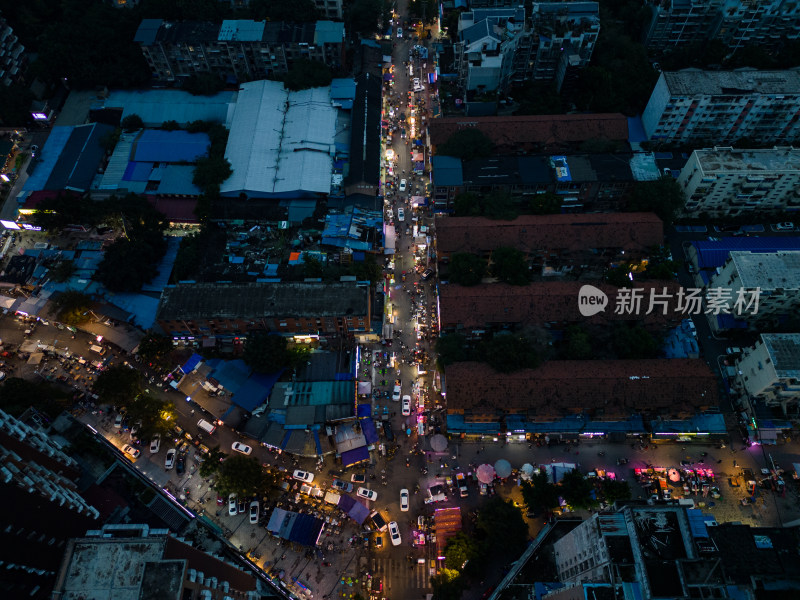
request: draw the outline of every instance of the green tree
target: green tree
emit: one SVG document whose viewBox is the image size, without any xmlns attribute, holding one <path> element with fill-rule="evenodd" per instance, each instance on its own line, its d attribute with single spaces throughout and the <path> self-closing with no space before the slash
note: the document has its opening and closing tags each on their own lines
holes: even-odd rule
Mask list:
<svg viewBox="0 0 800 600">
<path fill-rule="evenodd" d="M 292 91 L 296 91 L 330 85 L 333 77 L 331 69 L 324 63 L 316 60 L 304 59 L 296 59 L 283 79 L 286 88 Z"/>
<path fill-rule="evenodd" d="M 122 131 L 122 130 L 119 126 L 113 130 L 108 132 L 102 136 L 100 140 L 100 144 L 105 152 L 112 152 L 116 146 L 119 141 Z"/>
<path fill-rule="evenodd" d="M 355 33 L 364 38 L 371 37 L 378 32 L 382 16 L 384 9 L 382 0 L 356 0 L 345 5 L 345 17 L 348 25 L 347 30 Z"/>
<path fill-rule="evenodd" d="M 140 373 L 136 370 L 123 365 L 117 365 L 107 368 L 98 375 L 92 390 L 99 396 L 102 402 L 118 407 L 124 406 L 132 401 L 142 390 L 142 381 Z"/>
<path fill-rule="evenodd" d="M 311 0 L 251 0 L 249 4 L 249 17 L 255 20 L 284 21 L 298 23 L 309 22 L 313 22 L 320 18 L 319 14 Z"/>
<path fill-rule="evenodd" d="M 75 224 L 90 226 L 96 225 L 107 216 L 108 208 L 104 203 L 93 202 L 90 198 L 77 196 L 73 193 L 65 192 L 58 192 L 55 196 L 44 199 L 40 202 L 33 216 L 34 223 L 49 231 L 59 231 L 68 225 Z"/>
<path fill-rule="evenodd" d="M 109 289 L 115 292 L 138 292 L 144 284 L 150 282 L 157 273 L 157 261 L 161 258 L 150 245 L 142 241 L 136 241 L 120 238 L 107 249 L 94 277 Z"/>
<path fill-rule="evenodd" d="M 503 282 L 513 285 L 526 285 L 530 282 L 529 269 L 523 253 L 515 248 L 511 247 L 499 247 L 492 252 L 491 259 L 491 263 L 489 269 L 492 276 Z"/>
<path fill-rule="evenodd" d="M 157 434 L 167 437 L 171 432 L 171 424 L 175 422 L 176 412 L 173 402 L 167 402 L 146 393 L 140 393 L 133 398 L 126 405 L 128 417 L 131 423 L 141 423 L 136 436 L 141 440 L 148 442 Z M 133 370 L 125 367 L 129 371 Z"/>
<path fill-rule="evenodd" d="M 662 262 L 648 264 L 648 265 L 645 271 L 645 277 L 652 279 L 665 280 L 672 280 L 676 278 L 676 272 L 678 268 L 678 263 L 674 261 L 666 261 Z"/>
<path fill-rule="evenodd" d="M 667 224 L 671 224 L 678 213 L 684 207 L 685 197 L 676 179 L 669 177 L 662 177 L 657 180 L 636 182 L 627 200 L 625 208 L 629 212 L 653 212 Z"/>
<path fill-rule="evenodd" d="M 446 366 L 457 362 L 468 360 L 468 353 L 466 347 L 466 339 L 462 334 L 448 333 L 439 336 L 436 342 L 437 364 L 442 372 Z"/>
<path fill-rule="evenodd" d="M 518 212 L 515 207 L 511 195 L 508 191 L 500 189 L 495 189 L 483 198 L 483 213 L 487 218 L 499 220 L 513 220 L 517 218 Z"/>
<path fill-rule="evenodd" d="M 193 183 L 199 187 L 206 190 L 214 186 L 218 186 L 230 177 L 233 172 L 230 163 L 223 157 L 215 156 L 201 157 L 197 160 L 193 177 Z"/>
<path fill-rule="evenodd" d="M 622 501 L 630 499 L 632 495 L 631 489 L 627 481 L 604 478 L 600 482 L 600 486 L 603 497 L 609 504 L 613 504 L 618 501 Z"/>
<path fill-rule="evenodd" d="M 177 121 L 173 120 L 169 120 L 163 122 L 160 127 L 160 129 L 168 131 L 176 131 L 181 129 L 180 125 Z"/>
<path fill-rule="evenodd" d="M 182 88 L 186 91 L 195 96 L 210 96 L 216 94 L 224 88 L 224 83 L 220 77 L 214 73 L 205 72 L 192 75 L 183 83 Z"/>
<path fill-rule="evenodd" d="M 633 359 L 656 358 L 659 356 L 661 349 L 661 340 L 655 337 L 638 323 L 618 323 L 614 329 L 612 335 L 612 347 L 619 357 L 625 359 Z"/>
<path fill-rule="evenodd" d="M 483 344 L 485 361 L 498 372 L 508 373 L 528 368 L 536 368 L 540 362 L 540 358 L 532 344 L 527 338 L 509 333 L 497 334 L 489 341 Z"/>
<path fill-rule="evenodd" d="M 210 449 L 209 453 L 205 457 L 199 469 L 199 473 L 201 477 L 208 478 L 215 474 L 219 471 L 221 464 L 227 456 L 224 452 L 221 451 L 219 445 Z"/>
<path fill-rule="evenodd" d="M 559 505 L 559 495 L 556 486 L 548 480 L 547 474 L 543 469 L 538 472 L 533 474 L 530 481 L 523 481 L 521 489 L 523 501 L 530 512 L 549 511 L 555 508 Z"/>
<path fill-rule="evenodd" d="M 524 549 L 528 540 L 528 529 L 518 508 L 509 500 L 505 500 L 495 495 L 479 509 L 476 526 L 483 537 L 485 547 L 484 556 L 497 556 L 502 558 L 517 557 Z"/>
<path fill-rule="evenodd" d="M 462 531 L 449 539 L 445 548 L 445 568 L 456 571 L 463 572 L 467 563 L 478 555 L 478 547 L 473 538 L 467 535 Z"/>
<path fill-rule="evenodd" d="M 584 477 L 581 472 L 575 469 L 564 474 L 559 484 L 562 495 L 568 504 L 575 508 L 588 508 L 594 504 L 591 495 L 593 488 L 592 483 Z"/>
<path fill-rule="evenodd" d="M 430 578 L 433 594 L 433 600 L 460 600 L 464 590 L 467 586 L 463 579 L 458 572 L 447 568 L 443 568 L 438 571 L 438 573 Z"/>
<path fill-rule="evenodd" d="M 607 269 L 604 275 L 604 280 L 610 284 L 620 288 L 625 288 L 632 287 L 632 282 L 629 275 L 631 273 L 632 265 L 628 264 L 622 264 L 608 269 Z"/>
<path fill-rule="evenodd" d="M 454 203 L 454 208 L 455 216 L 459 217 L 474 216 L 481 216 L 483 213 L 483 205 L 481 197 L 479 195 L 472 192 L 465 192 L 456 196 Z"/>
<path fill-rule="evenodd" d="M 557 194 L 550 192 L 546 192 L 542 194 L 537 194 L 530 200 L 529 207 L 532 214 L 536 215 L 559 214 L 561 211 L 562 200 Z"/>
<path fill-rule="evenodd" d="M 29 88 L 21 84 L 13 83 L 9 86 L 0 86 L 0 123 L 6 127 L 22 127 L 28 124 L 31 120 L 30 107 L 34 97 Z"/>
<path fill-rule="evenodd" d="M 50 269 L 48 275 L 53 281 L 62 283 L 68 280 L 76 272 L 76 266 L 72 260 L 60 260 Z"/>
<path fill-rule="evenodd" d="M 289 353 L 287 339 L 279 335 L 262 332 L 256 332 L 248 335 L 244 348 L 243 359 L 251 368 L 260 373 L 273 373 L 289 365 L 291 361 L 291 357 Z"/>
<path fill-rule="evenodd" d="M 594 354 L 590 336 L 587 331 L 578 325 L 570 325 L 566 331 L 566 341 L 565 358 L 571 360 L 587 360 L 593 358 Z"/>
<path fill-rule="evenodd" d="M 26 410 L 31 407 L 46 414 L 54 419 L 65 409 L 72 405 L 71 394 L 63 390 L 41 381 L 34 382 L 15 377 L 7 377 L 0 385 L 0 409 L 17 418 Z"/>
<path fill-rule="evenodd" d="M 487 270 L 487 264 L 485 260 L 476 254 L 465 252 L 463 253 L 456 253 L 452 255 L 449 266 L 449 278 L 450 283 L 459 284 L 465 286 L 473 286 L 479 284 L 485 275 Z"/>
<path fill-rule="evenodd" d="M 82 323 L 88 320 L 87 312 L 91 307 L 93 303 L 92 299 L 88 296 L 82 293 L 75 291 L 70 290 L 59 293 L 55 298 L 54 303 L 58 310 L 58 320 L 63 323 L 71 325 Z"/>
<path fill-rule="evenodd" d="M 538 82 L 528 81 L 518 90 L 514 90 L 514 97 L 519 101 L 519 106 L 514 115 L 549 115 L 560 114 L 564 112 L 562 99 L 555 85 L 550 82 Z"/>
<path fill-rule="evenodd" d="M 494 151 L 494 145 L 490 138 L 480 130 L 476 128 L 471 127 L 457 131 L 444 143 L 438 146 L 436 150 L 436 155 L 441 156 L 450 156 L 464 160 L 471 160 L 477 158 L 483 158 L 491 156 Z"/>
<path fill-rule="evenodd" d="M 235 493 L 240 497 L 264 496 L 270 494 L 275 480 L 273 476 L 263 468 L 258 459 L 254 457 L 237 454 L 227 458 L 219 467 L 214 487 L 221 495 L 226 496 L 231 493 Z"/>
<path fill-rule="evenodd" d="M 123 130 L 127 132 L 131 132 L 139 130 L 144 128 L 144 123 L 142 119 L 139 115 L 135 114 L 130 114 L 122 119 L 120 125 Z"/>
<path fill-rule="evenodd" d="M 171 339 L 165 336 L 154 333 L 150 333 L 141 340 L 138 346 L 137 352 L 140 357 L 151 366 L 167 366 L 169 357 L 174 347 Z"/>
</svg>

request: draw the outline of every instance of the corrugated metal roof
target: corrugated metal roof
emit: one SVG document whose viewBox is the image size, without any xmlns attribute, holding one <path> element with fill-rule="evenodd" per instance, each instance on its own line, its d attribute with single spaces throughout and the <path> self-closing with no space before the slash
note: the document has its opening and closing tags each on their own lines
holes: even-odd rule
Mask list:
<svg viewBox="0 0 800 600">
<path fill-rule="evenodd" d="M 161 130 L 145 130 L 134 143 L 132 159 L 136 161 L 177 163 L 182 162 L 194 162 L 199 158 L 207 154 L 210 143 L 210 139 L 206 133 L 191 133 L 180 130 L 173 131 Z"/>
<path fill-rule="evenodd" d="M 262 39 L 265 27 L 265 21 L 241 20 L 223 20 L 221 30 L 220 28 L 218 39 L 220 41 L 241 41 L 256 42 Z"/>
<path fill-rule="evenodd" d="M 104 104 L 104 108 L 122 108 L 122 118 L 136 113 L 148 127 L 159 127 L 163 122 L 173 120 L 182 125 L 198 120 L 226 123 L 229 105 L 236 101 L 236 92 L 224 91 L 211 96 L 194 96 L 184 90 L 166 89 L 136 91 L 122 90 L 112 91 Z"/>
<path fill-rule="evenodd" d="M 193 183 L 195 167 L 190 165 L 168 165 L 161 170 L 161 179 L 156 193 L 163 195 L 180 195 L 197 196 L 201 194 L 202 190 Z"/>
<path fill-rule="evenodd" d="M 315 44 L 321 44 L 330 43 L 334 44 L 343 42 L 345 36 L 344 23 L 340 22 L 326 21 L 317 21 L 315 26 L 314 41 Z"/>
<path fill-rule="evenodd" d="M 735 237 L 725 238 L 718 241 L 699 241 L 693 242 L 698 254 L 698 265 L 700 269 L 715 268 L 724 265 L 731 251 L 749 251 L 757 253 L 771 253 L 789 250 L 800 250 L 800 237 L 793 236 L 789 237 Z"/>
<path fill-rule="evenodd" d="M 51 131 L 40 154 L 40 160 L 36 165 L 34 171 L 26 181 L 22 190 L 31 192 L 43 190 L 56 164 L 74 129 L 72 126 L 66 127 L 54 126 Z"/>
<path fill-rule="evenodd" d="M 129 159 L 132 145 L 138 133 L 122 133 L 119 140 L 107 165 L 99 186 L 99 189 L 113 190 L 118 188 L 123 180 L 125 174 L 129 164 Z"/>
</svg>

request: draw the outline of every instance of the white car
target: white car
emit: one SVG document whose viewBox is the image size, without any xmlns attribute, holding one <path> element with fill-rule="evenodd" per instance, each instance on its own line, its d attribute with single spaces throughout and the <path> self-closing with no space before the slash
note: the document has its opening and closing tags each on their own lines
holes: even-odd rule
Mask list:
<svg viewBox="0 0 800 600">
<path fill-rule="evenodd" d="M 399 38 L 403 38 L 403 32 L 402 28 L 398 28 L 397 31 L 397 37 Z"/>
<path fill-rule="evenodd" d="M 783 222 L 775 225 L 774 224 L 774 229 L 778 231 L 789 231 L 794 230 L 795 227 L 793 222 Z"/>
<path fill-rule="evenodd" d="M 407 188 L 407 180 L 405 179 L 401 179 L 400 182 L 398 190 L 400 192 L 405 192 Z"/>
<path fill-rule="evenodd" d="M 140 454 L 140 450 L 135 448 L 128 444 L 127 444 L 122 447 L 122 452 L 129 456 L 129 457 L 133 459 L 137 459 Z"/>
<path fill-rule="evenodd" d="M 408 394 L 402 397 L 402 416 L 409 416 L 411 413 L 411 398 Z"/>
<path fill-rule="evenodd" d="M 402 393 L 402 389 L 400 385 L 395 385 L 393 389 L 392 400 L 395 401 L 399 401 L 401 397 Z"/>
<path fill-rule="evenodd" d="M 168 450 L 165 460 L 165 469 L 168 470 L 172 469 L 174 466 L 176 454 L 176 449 L 172 449 Z"/>
<path fill-rule="evenodd" d="M 228 500 L 228 506 L 229 516 L 234 516 L 238 514 L 236 493 L 230 493 Z"/>
<path fill-rule="evenodd" d="M 401 545 L 401 538 L 398 525 L 396 522 L 393 521 L 388 524 L 392 545 L 397 546 Z"/>
<path fill-rule="evenodd" d="M 421 85 L 416 85 L 413 87 L 413 91 L 416 93 L 418 93 L 424 91 L 425 87 Z"/>
<path fill-rule="evenodd" d="M 420 84 L 420 79 L 416 77 L 414 77 L 412 81 L 413 85 L 415 86 L 419 86 Z"/>
<path fill-rule="evenodd" d="M 252 452 L 252 447 L 241 443 L 237 441 L 238 442 L 233 442 L 232 446 L 232 450 L 241 453 L 245 455 L 250 455 Z"/>
<path fill-rule="evenodd" d="M 249 520 L 251 524 L 257 524 L 259 516 L 259 503 L 256 499 L 250 503 L 249 512 Z"/>
<path fill-rule="evenodd" d="M 124 419 L 124 415 L 122 414 L 118 414 L 115 419 L 114 425 L 115 429 L 119 430 L 122 428 L 122 424 Z"/>
<path fill-rule="evenodd" d="M 150 449 L 150 453 L 156 453 L 159 451 L 160 447 L 161 435 L 156 433 L 151 440 Z"/>
<path fill-rule="evenodd" d="M 377 493 L 374 491 L 363 487 L 359 487 L 357 491 L 357 496 L 364 498 L 368 500 L 377 501 Z"/>
<path fill-rule="evenodd" d="M 401 511 L 406 512 L 409 510 L 409 493 L 408 489 L 400 489 L 400 507 Z"/>
<path fill-rule="evenodd" d="M 315 476 L 311 473 L 300 470 L 295 470 L 293 473 L 293 478 L 302 481 L 309 483 L 313 482 Z"/>
<path fill-rule="evenodd" d="M 398 208 L 398 221 L 403 222 L 405 219 L 404 209 L 402 208 Z"/>
</svg>

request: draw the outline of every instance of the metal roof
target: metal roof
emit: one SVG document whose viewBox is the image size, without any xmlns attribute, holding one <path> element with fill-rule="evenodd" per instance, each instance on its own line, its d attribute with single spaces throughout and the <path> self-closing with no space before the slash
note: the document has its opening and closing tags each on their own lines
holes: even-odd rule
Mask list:
<svg viewBox="0 0 800 600">
<path fill-rule="evenodd" d="M 266 22 L 264 21 L 242 20 L 223 20 L 218 39 L 220 41 L 235 41 L 258 42 L 262 39 Z"/>
<path fill-rule="evenodd" d="M 326 21 L 317 21 L 315 26 L 314 39 L 314 44 L 323 44 L 330 43 L 334 44 L 338 43 L 342 43 L 345 37 L 344 23 L 340 22 Z"/>
<path fill-rule="evenodd" d="M 229 105 L 236 101 L 236 92 L 224 91 L 211 96 L 194 96 L 184 90 L 168 89 L 159 89 L 155 90 L 122 90 L 112 91 L 104 103 L 104 108 L 119 108 L 123 110 L 122 119 L 134 113 L 139 116 L 147 127 L 156 127 L 167 121 L 173 120 L 182 125 L 199 120 L 221 123 L 226 123 Z"/>
<path fill-rule="evenodd" d="M 188 162 L 194 162 L 199 158 L 207 154 L 210 143 L 209 136 L 205 133 L 191 133 L 180 130 L 172 131 L 152 129 L 143 131 L 134 144 L 132 160 L 146 162 L 165 162 L 169 163 Z"/>
<path fill-rule="evenodd" d="M 436 186 L 458 186 L 463 185 L 463 176 L 461 159 L 447 156 L 433 156 L 431 162 L 432 162 L 434 182 Z"/>
</svg>

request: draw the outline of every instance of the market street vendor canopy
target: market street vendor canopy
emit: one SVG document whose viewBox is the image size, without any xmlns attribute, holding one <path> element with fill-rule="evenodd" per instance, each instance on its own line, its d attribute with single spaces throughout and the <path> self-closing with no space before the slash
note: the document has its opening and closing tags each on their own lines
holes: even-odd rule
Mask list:
<svg viewBox="0 0 800 600">
<path fill-rule="evenodd" d="M 494 480 L 495 476 L 495 468 L 488 464 L 483 464 L 478 467 L 477 472 L 477 476 L 479 481 L 483 483 L 488 484 Z"/>
<path fill-rule="evenodd" d="M 437 434 L 432 437 L 430 441 L 432 449 L 437 452 L 442 452 L 446 449 L 448 444 L 447 439 L 443 434 Z"/>
<path fill-rule="evenodd" d="M 524 463 L 521 468 L 520 471 L 522 479 L 529 480 L 533 474 L 534 470 L 534 466 L 528 463 Z"/>
<path fill-rule="evenodd" d="M 497 477 L 502 478 L 508 478 L 511 474 L 511 467 L 510 462 L 504 459 L 500 459 L 495 463 L 494 467 Z"/>
</svg>

